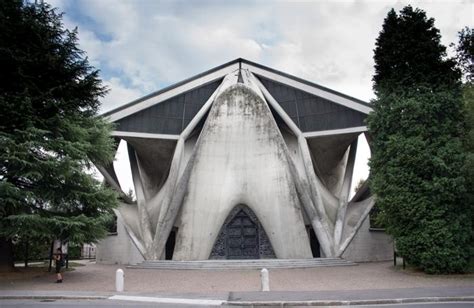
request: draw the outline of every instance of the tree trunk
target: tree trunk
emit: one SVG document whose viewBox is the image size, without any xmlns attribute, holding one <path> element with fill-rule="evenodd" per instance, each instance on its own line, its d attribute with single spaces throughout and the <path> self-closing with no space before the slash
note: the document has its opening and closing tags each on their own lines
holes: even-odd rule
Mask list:
<svg viewBox="0 0 474 308">
<path fill-rule="evenodd" d="M 0 237 L 0 272 L 11 271 L 15 270 L 14 269 L 14 265 L 13 246 L 11 240 L 3 237 Z"/>
<path fill-rule="evenodd" d="M 52 268 L 53 251 L 54 249 L 54 239 L 51 244 L 49 258 L 49 266 L 48 271 L 51 272 Z"/>
<path fill-rule="evenodd" d="M 24 261 L 24 265 L 26 269 L 28 267 L 29 253 L 29 240 L 27 239 L 25 239 L 25 248 Z"/>
</svg>

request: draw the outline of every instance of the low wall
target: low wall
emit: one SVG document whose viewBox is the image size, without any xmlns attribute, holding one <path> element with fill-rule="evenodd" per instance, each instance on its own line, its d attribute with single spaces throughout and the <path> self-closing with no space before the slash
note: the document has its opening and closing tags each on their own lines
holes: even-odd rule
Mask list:
<svg viewBox="0 0 474 308">
<path fill-rule="evenodd" d="M 393 259 L 393 239 L 383 231 L 378 231 L 370 230 L 369 217 L 363 223 L 359 231 L 343 255 L 343 258 L 351 261 L 358 262 L 384 261 Z M 136 264 L 142 262 L 143 258 L 127 234 L 122 221 L 118 218 L 117 225 L 117 234 L 109 235 L 104 239 L 97 243 L 96 256 L 97 263 L 108 264 Z"/>
<path fill-rule="evenodd" d="M 393 239 L 382 230 L 370 230 L 369 216 L 367 217 L 356 235 L 342 256 L 345 259 L 356 262 L 384 261 L 393 259 Z"/>
<path fill-rule="evenodd" d="M 120 218 L 117 219 L 117 233 L 109 235 L 104 239 L 97 243 L 96 256 L 96 262 L 104 264 L 136 264 L 142 262 L 144 259 L 130 239 Z"/>
</svg>

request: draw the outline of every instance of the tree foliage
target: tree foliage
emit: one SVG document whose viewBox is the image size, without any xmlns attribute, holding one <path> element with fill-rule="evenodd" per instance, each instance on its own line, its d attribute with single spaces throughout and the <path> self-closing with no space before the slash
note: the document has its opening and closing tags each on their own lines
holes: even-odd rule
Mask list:
<svg viewBox="0 0 474 308">
<path fill-rule="evenodd" d="M 415 87 L 424 84 L 429 87 L 436 85 L 437 87 L 459 83 L 459 72 L 455 68 L 456 63 L 454 59 L 446 59 L 446 47 L 440 43 L 441 37 L 439 31 L 434 25 L 434 18 L 427 18 L 425 11 L 407 6 L 397 14 L 394 9 L 390 10 L 385 20 L 381 31 L 376 41 L 376 47 L 374 55 L 375 67 L 375 74 L 373 78 L 376 93 L 383 90 L 389 91 Z"/>
<path fill-rule="evenodd" d="M 474 30 L 468 27 L 464 27 L 458 34 L 459 38 L 458 44 L 452 46 L 455 46 L 456 57 L 458 66 L 462 72 L 465 80 L 467 84 L 472 84 L 474 81 Z"/>
<path fill-rule="evenodd" d="M 382 220 L 388 232 L 394 237 L 398 251 L 410 263 L 430 273 L 440 273 L 461 272 L 465 270 L 469 253 L 468 249 L 471 230 L 471 219 L 470 206 L 465 199 L 465 178 L 462 170 L 465 160 L 465 154 L 462 147 L 463 120 L 460 75 L 454 60 L 446 58 L 446 48 L 440 44 L 439 30 L 434 27 L 434 20 L 427 17 L 424 11 L 407 6 L 398 14 L 392 9 L 388 14 L 376 43 L 374 86 L 378 98 L 373 102 L 374 112 L 368 116 L 369 131 L 373 135 L 370 185 L 377 198 L 377 203 L 381 210 Z"/>
<path fill-rule="evenodd" d="M 455 48 L 458 65 L 463 74 L 464 83 L 462 87 L 465 119 L 466 119 L 465 131 L 463 139 L 463 143 L 466 155 L 466 161 L 463 169 L 465 174 L 467 194 L 466 195 L 467 203 L 471 205 L 470 212 L 474 213 L 474 128 L 474 30 L 468 27 L 464 27 L 458 34 L 459 41 Z M 471 260 L 474 259 L 474 230 L 471 230 Z M 472 215 L 471 220 L 474 220 L 474 214 Z M 474 221 L 472 223 L 474 227 Z"/>
<path fill-rule="evenodd" d="M 466 202 L 470 206 L 469 210 L 471 214 L 471 226 L 474 226 L 474 85 L 471 78 L 471 81 L 463 85 L 463 91 L 464 111 L 466 119 L 465 134 L 464 133 L 463 143 L 466 155 L 465 164 L 463 168 L 466 180 Z M 471 259 L 474 259 L 474 228 L 471 227 L 471 250 L 470 255 Z"/>
<path fill-rule="evenodd" d="M 113 161 L 114 145 L 109 133 L 111 127 L 102 119 L 96 116 L 100 104 L 98 98 L 106 93 L 98 76 L 98 71 L 89 65 L 87 58 L 77 45 L 77 30 L 70 31 L 64 28 L 61 15 L 46 4 L 37 5 L 18 0 L 0 1 L 0 104 L 2 111 L 0 115 L 0 220 L 0 236 L 7 239 L 33 237 L 57 238 L 78 243 L 95 241 L 106 234 L 103 222 L 109 218 L 112 207 L 116 207 L 116 196 L 110 189 L 103 186 L 90 175 L 91 161 L 104 164 Z"/>
</svg>

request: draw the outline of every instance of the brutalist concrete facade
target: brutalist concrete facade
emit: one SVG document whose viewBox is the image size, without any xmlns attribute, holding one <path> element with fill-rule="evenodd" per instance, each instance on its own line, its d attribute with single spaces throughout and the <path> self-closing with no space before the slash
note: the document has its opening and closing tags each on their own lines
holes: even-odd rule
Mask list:
<svg viewBox="0 0 474 308">
<path fill-rule="evenodd" d="M 363 121 L 371 109 L 370 105 L 334 91 L 242 59 L 238 59 L 105 114 L 117 127 L 114 136 L 127 142 L 137 201 L 133 202 L 122 192 L 112 166 L 98 166 L 105 178 L 122 195 L 122 203 L 117 212 L 119 219 L 118 234 L 102 241 L 98 246 L 97 258 L 99 262 L 126 263 L 163 259 L 184 260 L 274 258 L 292 259 L 322 257 L 343 257 L 356 261 L 389 259 L 392 253 L 391 241 L 385 234 L 369 230 L 367 217 L 374 203 L 366 184 L 349 200 L 358 136 L 367 131 Z"/>
</svg>

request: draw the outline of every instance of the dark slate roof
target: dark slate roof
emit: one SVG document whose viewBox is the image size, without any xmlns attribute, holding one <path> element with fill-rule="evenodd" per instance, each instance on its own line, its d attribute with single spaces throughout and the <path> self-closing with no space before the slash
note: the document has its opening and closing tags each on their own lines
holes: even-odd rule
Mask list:
<svg viewBox="0 0 474 308">
<path fill-rule="evenodd" d="M 365 114 L 341 105 L 284 84 L 257 75 L 261 82 L 274 98 L 281 106 L 298 127 L 304 132 L 320 131 L 327 130 L 340 129 L 352 127 L 364 126 Z"/>
<path fill-rule="evenodd" d="M 365 114 L 317 96 L 267 78 L 255 74 L 271 94 L 303 132 L 317 131 L 353 127 L 364 125 Z M 118 131 L 164 134 L 180 134 L 186 126 L 221 83 L 222 77 L 206 84 L 199 86 L 152 106 L 115 121 Z M 226 67 L 238 63 L 244 63 L 285 77 L 310 86 L 345 98 L 362 105 L 371 107 L 370 104 L 330 89 L 244 59 L 239 58 L 155 92 L 103 114 L 103 116 L 108 116 L 161 94 Z"/>
<path fill-rule="evenodd" d="M 211 73 L 219 70 L 230 65 L 237 63 L 244 59 L 238 59 L 234 60 L 213 68 L 204 72 L 191 77 L 169 86 L 157 91 L 151 93 L 138 99 L 109 111 L 102 114 L 102 116 L 108 116 L 114 113 L 146 100 L 160 94 L 164 93 L 194 80 Z"/>
<path fill-rule="evenodd" d="M 300 78 L 280 71 L 263 65 L 240 58 L 232 62 L 234 63 L 239 60 L 243 63 L 246 63 L 251 65 L 274 73 L 285 77 L 302 83 L 321 90 L 340 96 L 366 106 L 372 108 L 371 104 L 353 97 L 331 89 L 309 81 Z"/>
<path fill-rule="evenodd" d="M 209 98 L 223 80 L 220 79 L 176 96 L 126 117 L 116 121 L 117 125 L 116 130 L 120 131 L 150 133 L 163 134 L 180 134 Z"/>
</svg>

